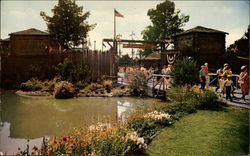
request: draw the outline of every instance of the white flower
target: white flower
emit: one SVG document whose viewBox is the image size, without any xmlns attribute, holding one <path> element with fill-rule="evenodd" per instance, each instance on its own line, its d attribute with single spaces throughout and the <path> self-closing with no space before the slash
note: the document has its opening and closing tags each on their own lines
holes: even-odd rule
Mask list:
<svg viewBox="0 0 250 156">
<path fill-rule="evenodd" d="M 139 137 L 136 132 L 133 132 L 128 134 L 128 138 L 136 143 L 137 146 L 138 144 L 139 148 L 146 148 L 147 147 L 147 143 L 146 145 L 143 137 Z"/>
<path fill-rule="evenodd" d="M 171 118 L 171 116 L 170 115 L 166 113 L 162 113 L 157 111 L 152 111 L 154 112 L 146 113 L 148 114 L 144 115 L 144 118 L 149 118 L 157 120 L 166 119 L 167 119 L 167 120 Z"/>
</svg>

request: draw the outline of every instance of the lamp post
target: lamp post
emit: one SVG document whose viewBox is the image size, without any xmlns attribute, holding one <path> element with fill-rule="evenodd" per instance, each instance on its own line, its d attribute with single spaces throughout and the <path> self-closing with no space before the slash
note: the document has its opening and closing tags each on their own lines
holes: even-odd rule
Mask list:
<svg viewBox="0 0 250 156">
<path fill-rule="evenodd" d="M 135 34 L 132 30 L 132 33 L 130 35 L 132 38 L 132 41 L 134 39 L 133 36 L 135 36 Z M 133 47 L 132 49 L 132 53 L 131 51 L 132 55 L 132 59 L 133 59 L 134 53 Z"/>
<path fill-rule="evenodd" d="M 121 45 L 120 47 L 122 35 L 120 34 L 118 34 L 116 38 L 116 39 L 118 42 L 118 47 L 119 57 L 121 57 Z"/>
<path fill-rule="evenodd" d="M 94 52 L 96 49 L 96 40 L 94 40 Z"/>
</svg>

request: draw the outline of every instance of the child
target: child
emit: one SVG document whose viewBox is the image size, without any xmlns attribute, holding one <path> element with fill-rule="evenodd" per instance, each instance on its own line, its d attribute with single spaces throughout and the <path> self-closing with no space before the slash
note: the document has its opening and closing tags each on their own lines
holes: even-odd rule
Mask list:
<svg viewBox="0 0 250 156">
<path fill-rule="evenodd" d="M 219 84 L 219 88 L 220 96 L 222 96 L 223 98 L 225 91 L 224 87 L 225 83 L 226 79 L 225 80 L 226 76 L 222 74 L 221 76 L 220 74 Z"/>
<path fill-rule="evenodd" d="M 232 75 L 228 75 L 227 78 L 227 80 L 225 82 L 226 96 L 226 100 L 229 98 L 232 103 L 232 100 L 231 93 L 233 86 Z"/>
</svg>

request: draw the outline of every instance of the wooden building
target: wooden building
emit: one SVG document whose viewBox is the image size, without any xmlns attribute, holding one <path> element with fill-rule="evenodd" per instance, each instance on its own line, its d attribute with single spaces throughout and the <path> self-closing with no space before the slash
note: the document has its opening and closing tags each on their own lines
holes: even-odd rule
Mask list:
<svg viewBox="0 0 250 156">
<path fill-rule="evenodd" d="M 104 76 L 117 76 L 116 68 L 114 68 L 117 63 L 115 56 L 113 51 L 91 51 L 86 49 L 84 50 L 79 49 L 64 50 L 60 49 L 60 45 L 57 41 L 52 39 L 50 34 L 33 28 L 13 33 L 9 33 L 10 37 L 9 39 L 0 40 L 0 49 L 1 55 L 0 60 L 1 64 L 0 73 L 1 77 L 0 78 L 0 87 L 11 88 L 17 87 L 20 83 L 28 80 L 33 77 L 36 77 L 40 79 L 51 79 L 55 76 L 56 72 L 54 67 L 63 62 L 67 58 L 72 61 L 75 66 L 79 66 L 86 65 L 89 70 L 89 77 L 94 81 Z"/>
<path fill-rule="evenodd" d="M 46 49 L 51 43 L 51 41 L 50 34 L 47 33 L 33 28 L 25 30 L 16 32 L 9 34 L 10 38 L 10 49 L 11 55 L 45 55 L 47 54 L 47 50 Z"/>
<path fill-rule="evenodd" d="M 156 67 L 160 67 L 161 65 L 161 53 L 153 53 L 143 59 L 140 60 L 140 62 L 143 66 L 147 68 L 154 67 L 154 68 Z"/>
<path fill-rule="evenodd" d="M 219 64 L 221 60 L 217 58 L 225 53 L 225 38 L 228 33 L 226 32 L 221 31 L 213 29 L 200 26 L 197 26 L 197 27 L 187 30 L 181 33 L 179 33 L 171 37 L 175 40 L 174 41 L 175 49 L 180 51 L 182 55 L 192 56 L 196 58 L 197 59 L 199 64 L 201 64 L 207 62 L 211 64 L 213 62 L 214 65 Z"/>
<path fill-rule="evenodd" d="M 0 39 L 0 49 L 1 55 L 9 55 L 10 51 L 10 38 L 5 38 L 7 39 Z"/>
</svg>

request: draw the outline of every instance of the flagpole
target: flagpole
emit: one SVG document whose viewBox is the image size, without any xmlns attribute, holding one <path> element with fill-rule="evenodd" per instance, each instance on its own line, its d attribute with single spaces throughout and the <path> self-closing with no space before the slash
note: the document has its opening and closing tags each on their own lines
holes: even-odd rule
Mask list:
<svg viewBox="0 0 250 156">
<path fill-rule="evenodd" d="M 113 46 L 115 51 L 116 49 L 116 39 L 115 41 L 116 35 L 116 22 L 115 9 L 114 10 L 114 37 Z"/>
<path fill-rule="evenodd" d="M 102 41 L 102 53 L 103 51 L 103 39 Z"/>
</svg>

